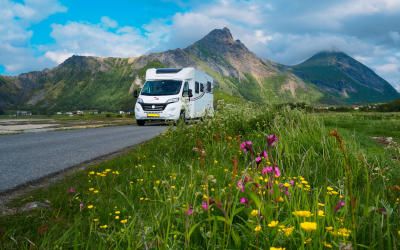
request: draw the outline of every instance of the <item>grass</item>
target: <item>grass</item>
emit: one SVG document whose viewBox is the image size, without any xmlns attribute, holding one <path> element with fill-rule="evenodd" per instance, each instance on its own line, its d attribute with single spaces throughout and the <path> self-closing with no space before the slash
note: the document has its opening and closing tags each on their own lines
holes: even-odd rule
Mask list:
<svg viewBox="0 0 400 250">
<path fill-rule="evenodd" d="M 357 134 L 353 132 L 352 127 L 341 127 L 334 117 L 308 114 L 295 110 L 251 106 L 237 107 L 229 105 L 221 106 L 214 119 L 190 126 L 181 125 L 138 147 L 128 154 L 108 161 L 70 177 L 45 189 L 38 190 L 12 202 L 15 207 L 30 201 L 50 200 L 52 209 L 0 217 L 0 246 L 7 249 L 62 249 L 66 248 L 85 249 L 184 249 L 267 249 L 271 247 L 283 247 L 287 249 L 316 249 L 344 247 L 382 249 L 398 249 L 400 245 L 399 190 L 395 188 L 399 181 L 399 162 L 390 158 L 382 160 L 386 155 L 385 151 L 377 151 L 375 155 L 366 154 L 368 144 L 361 144 L 358 140 L 358 132 L 368 137 L 372 128 L 363 129 L 363 125 L 355 123 Z M 275 146 L 266 146 L 265 136 L 269 134 L 276 134 L 279 140 Z M 257 166 L 255 156 L 266 149 L 269 156 Z M 278 166 L 281 173 L 279 177 L 267 171 L 264 166 Z M 253 145 L 245 153 L 239 146 L 242 142 L 251 140 Z M 339 134 L 329 132 L 337 127 Z"/>
</svg>

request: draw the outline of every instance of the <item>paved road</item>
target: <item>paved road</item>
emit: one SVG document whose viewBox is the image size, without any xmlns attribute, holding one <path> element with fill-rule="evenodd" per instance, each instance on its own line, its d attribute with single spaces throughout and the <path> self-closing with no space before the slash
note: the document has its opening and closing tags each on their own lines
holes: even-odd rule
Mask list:
<svg viewBox="0 0 400 250">
<path fill-rule="evenodd" d="M 0 136 L 0 192 L 10 189 L 25 183 L 62 170 L 64 169 L 109 153 L 115 152 L 122 149 L 142 142 L 154 137 L 167 128 L 164 126 L 157 126 L 139 127 L 131 125 L 132 126 L 123 126 L 63 131 L 42 132 Z"/>
</svg>

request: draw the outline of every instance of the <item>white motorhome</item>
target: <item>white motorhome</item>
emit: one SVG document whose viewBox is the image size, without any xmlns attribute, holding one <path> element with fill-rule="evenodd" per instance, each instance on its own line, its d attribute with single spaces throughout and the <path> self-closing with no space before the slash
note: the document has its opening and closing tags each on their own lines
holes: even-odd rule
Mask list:
<svg viewBox="0 0 400 250">
<path fill-rule="evenodd" d="M 207 115 L 213 115 L 213 78 L 201 71 L 191 67 L 186 68 L 151 68 L 146 71 L 146 81 L 140 91 L 135 91 L 134 95 L 138 98 L 135 107 L 135 117 L 138 125 L 144 125 L 146 121 L 161 120 L 171 120 L 176 121 L 180 119 L 185 120 L 201 118 Z"/>
</svg>

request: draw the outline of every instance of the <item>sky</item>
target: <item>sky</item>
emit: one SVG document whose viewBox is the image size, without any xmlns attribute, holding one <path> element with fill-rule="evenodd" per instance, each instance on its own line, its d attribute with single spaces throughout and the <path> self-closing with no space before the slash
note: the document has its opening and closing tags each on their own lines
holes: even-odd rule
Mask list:
<svg viewBox="0 0 400 250">
<path fill-rule="evenodd" d="M 186 0 L 115 0 L 111 1 L 99 0 L 0 0 L 0 74 L 15 75 L 24 72 L 53 67 L 62 62 L 73 54 L 84 55 L 122 57 L 134 57 L 148 53 L 186 47 L 216 28 L 228 27 L 236 39 L 240 39 L 248 48 L 262 58 L 289 65 L 300 63 L 317 52 L 324 50 L 343 51 L 370 67 L 400 91 L 400 0 L 326 0 L 322 1 L 308 0 Z"/>
</svg>

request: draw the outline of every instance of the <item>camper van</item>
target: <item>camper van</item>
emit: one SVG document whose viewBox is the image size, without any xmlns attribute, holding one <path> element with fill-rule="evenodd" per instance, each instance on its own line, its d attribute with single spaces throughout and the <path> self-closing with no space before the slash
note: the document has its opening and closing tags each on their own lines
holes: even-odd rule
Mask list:
<svg viewBox="0 0 400 250">
<path fill-rule="evenodd" d="M 177 121 L 181 119 L 185 121 L 192 119 L 198 119 L 207 115 L 212 116 L 214 111 L 213 108 L 213 78 L 201 71 L 191 67 L 186 68 L 151 68 L 146 71 L 146 80 L 142 89 L 134 93 L 137 100 L 135 107 L 135 117 L 138 125 L 143 126 L 147 121 L 162 120 L 166 120 Z"/>
</svg>

